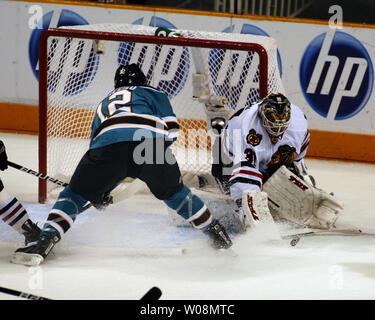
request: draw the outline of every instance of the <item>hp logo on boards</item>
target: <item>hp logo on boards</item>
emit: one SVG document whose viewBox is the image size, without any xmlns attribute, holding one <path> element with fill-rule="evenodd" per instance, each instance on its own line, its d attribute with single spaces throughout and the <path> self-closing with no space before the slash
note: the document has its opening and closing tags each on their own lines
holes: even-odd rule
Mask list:
<svg viewBox="0 0 375 320">
<path fill-rule="evenodd" d="M 300 81 L 303 93 L 310 106 L 320 115 L 330 120 L 344 120 L 352 117 L 362 110 L 366 105 L 371 95 L 373 87 L 374 75 L 373 66 L 369 55 L 362 43 L 348 33 L 337 31 L 331 28 L 331 30 L 318 36 L 312 40 L 306 49 L 301 61 L 300 70 Z"/>
<path fill-rule="evenodd" d="M 66 96 L 77 94 L 85 89 L 94 78 L 99 64 L 99 57 L 94 54 L 92 47 L 83 42 L 75 45 L 70 45 L 71 39 L 60 39 L 50 44 L 55 54 L 51 55 L 49 62 L 49 76 L 56 81 L 49 84 L 49 91 L 54 92 L 60 87 L 62 94 Z M 29 41 L 29 56 L 30 64 L 36 79 L 39 79 L 39 60 L 38 47 L 40 35 L 44 29 L 64 26 L 85 25 L 89 23 L 78 14 L 70 10 L 64 9 L 62 10 L 54 10 L 47 13 L 42 17 L 42 23 L 37 23 L 43 27 L 39 28 L 33 30 Z M 70 72 L 66 72 L 63 70 L 70 70 Z M 76 57 L 70 60 L 69 57 Z M 74 83 L 79 85 L 71 86 Z M 69 49 L 62 50 L 64 47 Z M 71 65 L 66 65 L 71 62 Z"/>
<path fill-rule="evenodd" d="M 233 53 L 229 50 L 211 49 L 209 55 L 209 66 L 215 93 L 219 96 L 224 96 L 228 98 L 228 105 L 233 109 L 247 105 L 251 103 L 259 97 L 259 77 L 258 64 L 254 58 L 256 56 L 254 52 L 249 52 L 246 58 L 237 53 Z M 235 24 L 221 31 L 225 33 L 237 33 L 270 37 L 265 31 L 253 25 L 244 23 L 245 24 Z M 281 78 L 282 70 L 281 57 L 277 50 L 277 57 L 278 69 Z"/>
<path fill-rule="evenodd" d="M 241 28 L 240 33 L 245 34 L 259 35 L 260 36 L 270 37 L 270 35 L 262 29 L 254 25 L 248 24 L 243 24 Z M 277 51 L 277 57 L 278 67 L 280 74 L 280 78 L 282 75 L 282 64 L 281 57 L 278 49 Z M 227 28 L 222 32 L 229 32 L 229 28 Z M 233 31 L 236 32 L 236 26 L 233 26 Z"/>
<path fill-rule="evenodd" d="M 150 81 L 150 84 L 165 93 L 171 98 L 177 96 L 184 86 L 188 77 L 190 68 L 189 55 L 189 51 L 187 47 L 169 48 L 167 46 L 142 44 L 143 43 L 130 43 L 122 42 L 119 47 L 118 51 L 118 64 L 136 63 L 140 66 L 147 77 Z M 147 25 L 154 27 L 162 27 L 170 29 L 177 29 L 174 25 L 163 18 L 152 16 L 148 24 L 143 17 L 134 21 L 133 24 L 140 24 Z M 156 81 L 153 75 L 158 75 Z"/>
</svg>

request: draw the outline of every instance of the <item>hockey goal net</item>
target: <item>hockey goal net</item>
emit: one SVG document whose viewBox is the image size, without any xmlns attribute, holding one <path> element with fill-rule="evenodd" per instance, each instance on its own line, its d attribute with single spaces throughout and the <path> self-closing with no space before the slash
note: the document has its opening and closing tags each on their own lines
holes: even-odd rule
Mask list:
<svg viewBox="0 0 375 320">
<path fill-rule="evenodd" d="M 180 124 L 180 136 L 173 146 L 173 150 L 182 171 L 189 172 L 198 175 L 210 172 L 212 160 L 211 150 L 212 140 L 207 112 L 207 106 L 224 103 L 224 109 L 232 111 L 256 101 L 271 91 L 284 92 L 277 62 L 277 50 L 276 41 L 272 38 L 242 34 L 180 30 L 167 30 L 139 25 L 115 24 L 100 24 L 58 28 L 45 30 L 40 37 L 39 70 L 39 102 L 40 106 L 39 129 L 39 172 L 69 183 L 77 163 L 88 148 L 92 121 L 98 104 L 113 88 L 115 71 L 120 64 L 137 63 L 146 75 L 150 85 L 165 92 L 169 97 Z M 58 194 L 53 183 L 40 180 L 39 191 L 39 202 L 45 202 L 53 194 Z"/>
</svg>

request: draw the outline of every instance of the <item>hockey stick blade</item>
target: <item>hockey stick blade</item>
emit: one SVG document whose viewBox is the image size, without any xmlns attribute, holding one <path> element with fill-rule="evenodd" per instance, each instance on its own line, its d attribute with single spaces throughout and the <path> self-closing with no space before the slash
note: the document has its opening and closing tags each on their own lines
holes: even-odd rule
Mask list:
<svg viewBox="0 0 375 320">
<path fill-rule="evenodd" d="M 15 290 L 7 288 L 1 287 L 0 288 L 0 292 L 11 295 L 27 299 L 32 300 L 53 300 L 48 298 L 47 298 L 31 294 Z"/>
<path fill-rule="evenodd" d="M 157 287 L 155 287 L 157 286 L 153 287 L 139 300 L 159 300 L 162 294 L 161 290 Z"/>
</svg>

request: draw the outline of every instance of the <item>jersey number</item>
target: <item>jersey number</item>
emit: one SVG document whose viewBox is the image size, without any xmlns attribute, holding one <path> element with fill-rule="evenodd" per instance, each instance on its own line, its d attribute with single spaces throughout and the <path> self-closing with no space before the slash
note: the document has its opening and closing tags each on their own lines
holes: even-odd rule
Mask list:
<svg viewBox="0 0 375 320">
<path fill-rule="evenodd" d="M 129 104 L 132 100 L 132 92 L 126 89 L 122 89 L 124 90 L 117 91 L 110 96 L 104 99 L 97 110 L 98 117 L 103 121 L 107 118 L 112 116 L 116 111 L 120 110 L 128 112 L 132 112 L 132 108 Z"/>
<path fill-rule="evenodd" d="M 255 168 L 256 164 L 256 155 L 253 149 L 248 148 L 244 151 L 246 159 L 248 163 L 248 166 L 253 167 Z"/>
</svg>

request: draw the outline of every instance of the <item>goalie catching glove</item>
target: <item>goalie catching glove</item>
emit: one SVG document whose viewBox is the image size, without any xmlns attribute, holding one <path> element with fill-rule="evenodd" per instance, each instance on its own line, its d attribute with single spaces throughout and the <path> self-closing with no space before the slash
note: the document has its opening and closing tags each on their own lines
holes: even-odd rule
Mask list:
<svg viewBox="0 0 375 320">
<path fill-rule="evenodd" d="M 319 189 L 304 181 L 284 166 L 281 166 L 267 181 L 263 186 L 263 191 L 267 192 L 270 211 L 273 215 L 300 225 L 312 228 L 329 229 L 333 228 L 341 210 L 343 209 L 343 205 L 338 202 L 333 195 L 329 194 L 323 190 Z"/>
</svg>

